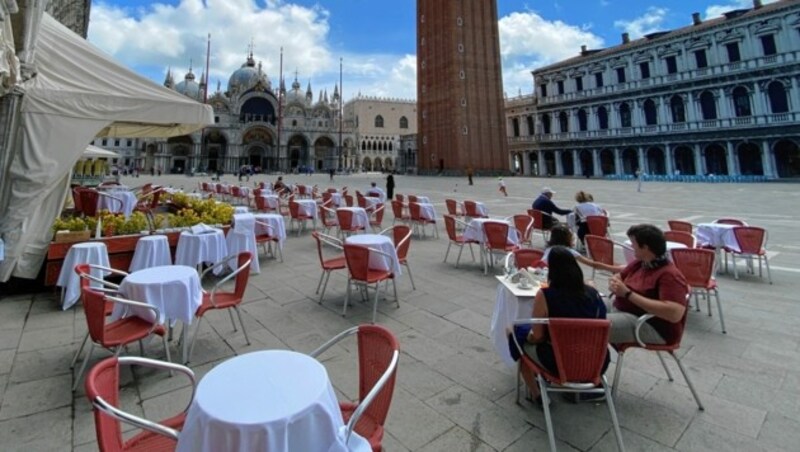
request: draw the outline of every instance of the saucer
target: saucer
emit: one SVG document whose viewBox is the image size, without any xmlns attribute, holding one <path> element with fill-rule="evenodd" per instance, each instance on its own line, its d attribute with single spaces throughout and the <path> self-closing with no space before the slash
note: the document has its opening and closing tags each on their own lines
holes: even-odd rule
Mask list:
<svg viewBox="0 0 800 452">
<path fill-rule="evenodd" d="M 524 290 L 529 290 L 534 288 L 534 286 L 530 284 L 517 284 L 517 288 Z"/>
</svg>

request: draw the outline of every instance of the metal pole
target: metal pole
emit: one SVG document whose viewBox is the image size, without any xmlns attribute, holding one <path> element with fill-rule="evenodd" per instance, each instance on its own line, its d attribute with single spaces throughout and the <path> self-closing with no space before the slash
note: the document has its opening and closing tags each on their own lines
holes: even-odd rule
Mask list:
<svg viewBox="0 0 800 452">
<path fill-rule="evenodd" d="M 336 158 L 335 170 L 338 169 L 339 164 L 339 160 L 342 154 L 342 135 L 344 118 L 343 111 L 344 107 L 343 84 L 342 85 L 343 77 L 343 58 L 340 57 L 340 78 L 339 83 L 340 93 L 339 118 L 339 149 Z"/>
<path fill-rule="evenodd" d="M 278 110 L 277 133 L 277 156 L 276 161 L 278 166 L 278 170 L 282 170 L 281 165 L 281 131 L 282 125 L 283 89 L 285 85 L 283 77 L 283 47 L 280 47 L 280 54 L 279 77 L 278 100 Z"/>
</svg>

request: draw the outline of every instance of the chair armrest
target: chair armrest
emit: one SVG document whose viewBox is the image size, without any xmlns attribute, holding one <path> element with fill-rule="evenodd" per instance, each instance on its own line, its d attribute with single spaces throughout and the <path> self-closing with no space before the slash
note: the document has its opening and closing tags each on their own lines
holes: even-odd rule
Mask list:
<svg viewBox="0 0 800 452">
<path fill-rule="evenodd" d="M 159 309 L 154 306 L 148 304 L 119 297 L 115 296 L 106 295 L 105 299 L 114 303 L 120 304 L 126 307 L 126 312 L 131 307 L 135 307 L 152 311 L 154 315 L 154 319 L 148 334 L 152 334 L 156 327 L 159 323 L 161 317 Z"/>
<path fill-rule="evenodd" d="M 636 340 L 641 347 L 646 348 L 647 343 L 646 345 L 642 340 L 640 336 L 640 330 L 643 325 L 651 318 L 656 317 L 652 314 L 644 314 L 637 319 L 634 332 Z"/>
<path fill-rule="evenodd" d="M 110 416 L 120 421 L 157 434 L 171 438 L 177 441 L 180 433 L 176 430 L 171 428 L 132 414 L 117 408 L 110 404 L 100 397 L 96 397 L 92 402 L 93 406 Z"/>
<path fill-rule="evenodd" d="M 245 262 L 245 263 L 216 283 L 210 293 L 210 301 L 212 305 L 216 307 L 215 300 L 216 292 L 227 282 L 232 279 L 242 271 L 250 266 L 252 259 L 252 257 Z M 238 259 L 238 254 L 233 254 L 226 257 L 219 262 L 206 269 L 200 276 L 201 280 L 209 272 L 221 266 L 227 265 L 230 260 L 234 259 Z"/>
<path fill-rule="evenodd" d="M 97 192 L 99 196 L 106 197 L 111 199 L 115 201 L 120 204 L 119 205 L 120 209 L 124 208 L 124 201 L 121 199 L 117 197 L 103 192 L 98 190 Z"/>
<path fill-rule="evenodd" d="M 109 272 L 120 276 L 126 277 L 130 274 L 129 273 L 122 270 L 117 269 L 110 267 L 103 266 L 95 264 L 89 264 L 89 268 L 101 270 L 105 272 Z"/>
<path fill-rule="evenodd" d="M 352 433 L 360 418 L 363 413 L 377 396 L 383 388 L 386 383 L 392 376 L 396 369 L 399 358 L 399 351 L 395 350 L 389 365 L 378 381 L 374 385 L 367 395 L 360 402 L 348 421 L 345 438 L 345 444 L 347 444 Z"/>
<path fill-rule="evenodd" d="M 346 337 L 350 336 L 357 333 L 359 329 L 359 326 L 355 326 L 343 331 L 327 341 L 322 345 L 313 351 L 308 355 L 315 358 Z"/>
<path fill-rule="evenodd" d="M 190 402 L 185 408 L 183 412 L 187 411 L 191 403 L 194 399 L 197 383 L 194 372 L 188 367 L 175 363 L 161 361 L 142 357 L 132 356 L 124 356 L 118 358 L 118 362 L 122 365 L 136 365 L 170 371 L 176 371 L 185 375 L 189 380 L 192 386 L 192 392 Z"/>
<path fill-rule="evenodd" d="M 409 228 L 409 232 L 396 244 L 395 249 L 398 249 L 404 245 L 408 241 L 410 241 L 412 233 L 410 229 Z"/>
<path fill-rule="evenodd" d="M 527 318 L 525 319 L 519 319 L 515 320 L 512 324 L 513 326 L 511 332 L 510 332 L 515 345 L 520 355 L 524 354 L 524 350 L 522 346 L 518 341 L 515 334 L 513 334 L 513 327 L 524 325 L 533 325 L 537 324 L 544 325 L 549 324 L 549 319 L 545 318 Z"/>
<path fill-rule="evenodd" d="M 255 220 L 255 224 L 268 229 L 269 230 L 275 231 L 275 228 L 271 225 L 267 223 L 257 220 Z"/>
<path fill-rule="evenodd" d="M 334 247 L 341 250 L 343 249 L 343 242 L 339 239 L 333 236 L 321 233 L 318 233 L 318 236 L 322 242 L 326 244 Z"/>
</svg>

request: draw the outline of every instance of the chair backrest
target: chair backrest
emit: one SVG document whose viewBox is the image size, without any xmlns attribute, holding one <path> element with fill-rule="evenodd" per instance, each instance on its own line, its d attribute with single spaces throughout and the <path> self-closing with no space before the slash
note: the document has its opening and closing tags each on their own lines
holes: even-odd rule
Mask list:
<svg viewBox="0 0 800 452">
<path fill-rule="evenodd" d="M 548 331 L 556 360 L 559 384 L 572 383 L 591 383 L 598 386 L 601 382 L 601 378 L 608 349 L 608 342 L 610 327 L 610 321 L 606 319 L 549 318 Z"/>
<path fill-rule="evenodd" d="M 451 215 L 443 215 L 444 222 L 448 237 L 452 241 L 457 241 L 458 236 L 456 226 L 456 218 Z"/>
<path fill-rule="evenodd" d="M 491 249 L 505 249 L 508 243 L 508 236 L 509 224 L 503 222 L 487 221 L 483 223 L 483 229 L 486 236 L 486 245 Z"/>
<path fill-rule="evenodd" d="M 385 210 L 385 204 L 379 204 L 376 208 L 374 212 L 374 217 L 370 219 L 370 224 L 376 226 L 380 226 L 382 223 L 383 218 Z"/>
<path fill-rule="evenodd" d="M 324 260 L 322 246 L 322 242 L 319 236 L 319 232 L 315 231 L 312 231 L 312 236 L 315 240 L 316 241 L 319 260 L 321 265 L 324 265 Z"/>
<path fill-rule="evenodd" d="M 766 244 L 766 230 L 760 227 L 742 226 L 733 227 L 733 232 L 742 254 L 759 254 L 764 248 Z"/>
<path fill-rule="evenodd" d="M 82 199 L 80 195 L 81 188 L 80 187 L 76 187 L 72 189 L 72 193 L 75 210 L 76 212 L 83 213 L 83 208 Z"/>
<path fill-rule="evenodd" d="M 415 195 L 409 195 L 407 196 L 409 204 L 410 203 L 412 202 L 417 203 L 418 201 L 418 197 Z"/>
<path fill-rule="evenodd" d="M 234 294 L 240 302 L 243 298 L 248 282 L 250 273 L 249 269 L 252 257 L 252 253 L 248 251 L 243 251 L 238 254 L 237 261 L 237 265 L 235 283 Z"/>
<path fill-rule="evenodd" d="M 391 201 L 392 211 L 395 219 L 402 219 L 403 217 L 403 206 L 402 202 L 395 199 Z"/>
<path fill-rule="evenodd" d="M 664 236 L 667 241 L 675 242 L 683 244 L 688 248 L 695 248 L 695 240 L 694 236 L 690 233 L 682 231 L 669 230 L 664 232 Z"/>
<path fill-rule="evenodd" d="M 475 218 L 483 216 L 477 212 L 477 204 L 473 201 L 469 200 L 465 200 L 463 203 L 466 217 L 473 217 Z"/>
<path fill-rule="evenodd" d="M 544 228 L 543 215 L 542 211 L 535 209 L 528 209 L 527 211 L 529 216 L 533 217 L 533 224 L 532 228 L 535 229 L 541 230 Z"/>
<path fill-rule="evenodd" d="M 104 344 L 105 334 L 106 302 L 105 295 L 82 283 L 81 286 L 81 299 L 87 324 L 89 334 L 93 342 L 100 344 Z"/>
<path fill-rule="evenodd" d="M 103 360 L 94 366 L 87 375 L 85 381 L 86 394 L 91 402 L 100 397 L 112 406 L 119 408 L 119 364 L 117 356 Z M 119 421 L 95 407 L 93 409 L 96 433 L 99 449 L 103 451 L 123 451 L 122 429 Z"/>
<path fill-rule="evenodd" d="M 353 211 L 349 210 L 341 209 L 337 209 L 336 214 L 338 222 L 340 229 L 345 230 L 353 230 Z"/>
<path fill-rule="evenodd" d="M 332 194 L 330 191 L 326 191 L 322 193 L 322 199 L 323 203 L 327 203 L 325 204 L 332 202 Z"/>
<path fill-rule="evenodd" d="M 412 221 L 422 221 L 421 210 L 420 206 L 418 203 L 410 201 L 411 196 L 409 196 L 409 202 L 408 204 L 410 217 Z"/>
<path fill-rule="evenodd" d="M 84 188 L 79 190 L 79 195 L 81 199 L 82 211 L 85 216 L 93 217 L 97 215 L 97 209 L 99 194 L 96 190 Z"/>
<path fill-rule="evenodd" d="M 368 209 L 368 205 L 365 197 L 360 195 L 357 195 L 357 199 L 358 207 L 365 208 L 363 209 Z"/>
<path fill-rule="evenodd" d="M 667 220 L 669 230 L 674 231 L 686 232 L 692 235 L 693 229 L 693 225 L 689 222 L 681 220 Z"/>
<path fill-rule="evenodd" d="M 354 205 L 354 202 L 353 197 L 354 196 L 345 194 L 343 196 L 345 200 L 346 206 L 351 207 L 355 206 Z"/>
<path fill-rule="evenodd" d="M 338 221 L 334 220 L 330 213 L 332 211 L 321 204 L 317 206 L 319 211 L 319 216 L 324 226 L 327 228 L 338 226 Z"/>
<path fill-rule="evenodd" d="M 450 215 L 457 216 L 459 215 L 458 208 L 458 204 L 456 200 L 452 199 L 445 199 L 446 206 L 448 214 Z"/>
<path fill-rule="evenodd" d="M 255 196 L 255 200 L 256 208 L 259 211 L 266 211 L 271 210 L 267 204 L 266 200 L 267 199 L 261 196 Z"/>
<path fill-rule="evenodd" d="M 586 248 L 591 259 L 595 261 L 610 265 L 614 265 L 614 242 L 606 237 L 596 236 L 591 234 L 585 235 Z"/>
<path fill-rule="evenodd" d="M 404 195 L 402 194 L 395 194 L 395 200 L 400 201 L 398 202 L 403 203 L 404 201 Z"/>
<path fill-rule="evenodd" d="M 544 266 L 542 259 L 544 251 L 536 249 L 518 249 L 513 251 L 515 262 L 515 267 L 519 269 L 520 268 L 537 267 Z"/>
<path fill-rule="evenodd" d="M 403 260 L 406 259 L 411 243 L 411 228 L 406 225 L 396 225 L 392 227 L 392 234 L 393 242 L 396 248 L 396 252 L 399 260 Z"/>
<path fill-rule="evenodd" d="M 588 228 L 590 234 L 598 236 L 605 237 L 608 232 L 608 226 L 609 222 L 608 217 L 600 215 L 590 215 L 586 217 L 586 221 Z"/>
<path fill-rule="evenodd" d="M 518 232 L 523 242 L 530 242 L 531 238 L 531 234 L 533 227 L 533 218 L 526 214 L 519 214 L 513 216 L 514 225 Z"/>
<path fill-rule="evenodd" d="M 344 243 L 344 252 L 348 270 L 352 279 L 362 281 L 366 281 L 368 276 L 369 268 L 369 249 L 365 246 Z"/>
<path fill-rule="evenodd" d="M 715 251 L 708 249 L 688 249 L 675 249 L 671 250 L 672 261 L 685 278 L 688 284 L 693 287 L 705 287 L 713 275 L 714 269 Z"/>
<path fill-rule="evenodd" d="M 716 220 L 713 223 L 721 224 L 725 224 L 739 226 L 746 226 L 746 223 L 742 220 L 734 218 L 720 218 Z"/>
<path fill-rule="evenodd" d="M 291 199 L 288 204 L 291 218 L 295 219 L 299 218 L 299 204 L 295 202 Z"/>
<path fill-rule="evenodd" d="M 361 325 L 358 329 L 359 383 L 359 400 L 364 400 L 389 367 L 399 350 L 399 343 L 395 336 L 385 327 L 378 325 Z M 368 419 L 382 426 L 385 422 L 392 400 L 396 377 L 396 366 L 390 377 L 385 383 L 364 412 L 354 428 L 356 432 L 370 430 L 366 429 L 362 430 L 358 427 Z"/>
</svg>

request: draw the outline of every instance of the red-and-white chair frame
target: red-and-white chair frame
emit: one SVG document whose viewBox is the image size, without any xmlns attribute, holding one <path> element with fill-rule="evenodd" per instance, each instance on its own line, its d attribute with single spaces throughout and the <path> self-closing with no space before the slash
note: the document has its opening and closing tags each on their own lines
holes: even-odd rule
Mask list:
<svg viewBox="0 0 800 452">
<path fill-rule="evenodd" d="M 336 237 L 313 231 L 311 236 L 316 240 L 319 260 L 322 271 L 315 293 L 320 293 L 318 303 L 321 304 L 332 272 L 338 270 L 347 270 L 346 260 L 343 251 L 343 242 Z M 323 244 L 328 245 L 339 250 L 342 254 L 326 259 L 323 250 Z"/>
<path fill-rule="evenodd" d="M 719 290 L 714 275 L 716 254 L 713 250 L 688 248 L 690 249 L 675 249 L 671 250 L 672 260 L 675 265 L 684 276 L 694 296 L 696 310 L 700 312 L 699 295 L 703 294 L 707 302 L 708 316 L 712 316 L 711 309 L 711 292 L 713 291 L 717 304 L 722 332 L 726 334 L 722 307 L 719 294 Z"/>
<path fill-rule="evenodd" d="M 767 271 L 769 284 L 772 284 L 771 273 L 766 249 L 768 238 L 768 233 L 764 228 L 749 226 L 734 226 L 733 231 L 734 236 L 739 246 L 739 250 L 734 250 L 728 247 L 724 248 L 725 254 L 725 264 L 727 273 L 727 255 L 731 255 L 732 264 L 734 272 L 735 279 L 739 280 L 738 269 L 736 258 L 737 255 L 745 258 L 748 266 L 748 272 L 753 273 L 752 264 L 752 258 L 758 259 L 759 271 L 759 277 L 763 277 L 762 268 L 762 258 Z M 758 234 L 762 236 L 758 241 Z M 760 241 L 759 245 L 753 242 Z"/>
<path fill-rule="evenodd" d="M 277 250 L 277 256 L 281 262 L 283 262 L 282 249 L 279 242 L 280 240 L 273 226 L 262 221 L 256 220 L 255 223 L 257 227 L 263 228 L 273 232 L 268 232 L 265 234 L 256 234 L 255 238 L 257 245 L 261 245 L 264 253 L 268 255 L 271 254 L 274 259 L 276 257 L 275 250 Z M 274 243 L 274 250 L 272 247 Z M 257 259 L 257 256 L 253 257 Z"/>
<path fill-rule="evenodd" d="M 375 296 L 373 306 L 372 323 L 374 323 L 377 315 L 377 309 L 380 291 L 379 289 L 380 283 L 388 280 L 392 280 L 395 300 L 397 306 L 399 309 L 399 299 L 397 295 L 396 279 L 394 273 L 390 270 L 379 270 L 382 274 L 375 282 L 353 278 L 353 273 L 351 267 L 351 259 L 357 259 L 361 249 L 367 250 L 366 265 L 369 270 L 369 253 L 375 253 L 380 254 L 391 259 L 393 257 L 383 251 L 361 245 L 349 244 L 345 243 L 343 247 L 347 264 L 348 273 L 347 290 L 342 313 L 342 317 L 346 316 L 346 312 L 350 297 L 352 284 L 362 286 L 368 294 L 369 285 L 375 283 Z"/>
<path fill-rule="evenodd" d="M 463 238 L 463 235 L 458 235 L 459 225 L 463 231 L 468 225 L 464 222 L 450 215 L 444 215 L 445 228 L 448 235 L 449 241 L 445 256 L 443 262 L 447 262 L 447 260 L 451 246 L 455 243 L 459 248 L 459 252 L 456 264 L 456 268 L 458 268 L 464 245 L 468 245 L 474 263 L 475 259 L 474 252 L 472 248 L 472 243 L 480 246 L 480 242 L 476 240 L 467 240 Z M 449 225 L 452 220 L 452 226 Z"/>
</svg>

